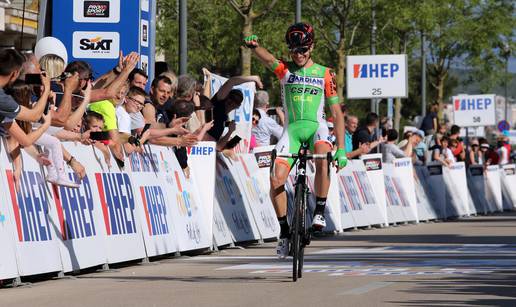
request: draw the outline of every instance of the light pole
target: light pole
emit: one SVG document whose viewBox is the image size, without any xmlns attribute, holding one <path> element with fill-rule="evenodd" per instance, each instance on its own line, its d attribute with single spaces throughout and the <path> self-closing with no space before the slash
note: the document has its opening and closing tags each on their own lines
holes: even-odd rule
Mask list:
<svg viewBox="0 0 516 307">
<path fill-rule="evenodd" d="M 508 73 L 509 59 L 511 54 L 511 50 L 509 45 L 506 41 L 503 46 L 503 55 L 505 59 L 505 65 L 504 86 L 504 93 L 505 99 L 504 114 L 504 118 L 507 122 L 508 118 Z M 512 115 L 511 117 L 511 122 L 512 120 Z"/>
<path fill-rule="evenodd" d="M 372 6 L 371 13 L 372 24 L 371 29 L 371 55 L 375 55 L 376 53 L 376 17 L 375 19 L 376 11 L 375 13 L 376 5 L 376 0 L 371 0 L 371 8 Z M 377 99 L 372 98 L 374 99 L 371 99 L 371 112 L 375 112 L 376 110 Z"/>
<path fill-rule="evenodd" d="M 302 13 L 301 6 L 302 8 L 301 0 L 296 0 L 295 18 L 295 22 L 298 23 L 300 23 L 302 18 Z"/>
</svg>

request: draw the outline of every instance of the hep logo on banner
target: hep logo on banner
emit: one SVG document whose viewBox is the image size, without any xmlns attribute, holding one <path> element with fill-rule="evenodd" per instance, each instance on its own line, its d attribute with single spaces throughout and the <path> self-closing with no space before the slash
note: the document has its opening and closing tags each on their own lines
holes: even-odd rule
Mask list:
<svg viewBox="0 0 516 307">
<path fill-rule="evenodd" d="M 151 154 L 144 153 L 142 154 L 136 153 L 131 154 L 129 159 L 131 166 L 131 170 L 134 172 L 159 172 L 159 166 L 158 159 L 157 155 L 153 153 Z"/>
<path fill-rule="evenodd" d="M 182 188 L 182 187 L 179 175 L 177 171 L 175 171 L 175 173 L 176 181 L 179 193 L 176 195 L 179 208 L 179 210 L 183 216 L 186 216 L 191 217 L 192 215 L 192 199 L 190 193 Z"/>
<path fill-rule="evenodd" d="M 485 98 L 459 98 L 461 97 L 454 99 L 454 110 L 457 111 L 481 110 L 485 110 L 489 108 L 489 107 L 493 102 L 491 98 L 483 97 Z"/>
<path fill-rule="evenodd" d="M 85 177 L 82 181 L 80 188 L 75 189 L 53 186 L 53 192 L 55 199 L 60 228 L 63 240 L 91 237 L 96 235 L 94 215 L 94 204 L 91 187 L 88 177 Z M 76 181 L 78 177 L 73 174 L 69 174 L 69 180 Z"/>
<path fill-rule="evenodd" d="M 42 241 L 52 240 L 51 234 L 51 230 L 49 222 L 49 207 L 45 191 L 45 182 L 39 172 L 25 171 L 22 172 L 20 192 L 15 190 L 13 173 L 10 169 L 6 171 L 10 193 L 19 242 Z"/>
<path fill-rule="evenodd" d="M 99 193 L 101 205 L 103 213 L 106 230 L 108 236 L 115 235 L 135 234 L 137 231 L 134 214 L 135 206 L 131 183 L 128 174 L 124 173 L 96 173 L 95 175 Z"/>
<path fill-rule="evenodd" d="M 250 195 L 253 200 L 259 200 L 260 203 L 263 203 L 264 201 L 262 197 L 258 181 L 253 177 L 251 177 L 250 173 L 247 166 L 242 157 L 241 155 L 240 157 L 240 161 L 242 164 L 248 180 L 246 180 L 246 187 Z"/>
<path fill-rule="evenodd" d="M 192 147 L 188 147 L 187 149 L 188 155 L 197 155 L 210 156 L 213 152 L 214 154 L 214 149 L 213 147 L 205 146 L 194 146 Z"/>
<path fill-rule="evenodd" d="M 156 235 L 169 234 L 169 228 L 167 220 L 167 211 L 166 207 L 165 198 L 162 190 L 160 186 L 146 186 L 144 187 L 140 187 L 140 191 L 142 199 L 146 219 L 149 232 L 149 235 L 153 236 Z"/>
<path fill-rule="evenodd" d="M 376 63 L 372 64 L 353 64 L 353 78 L 393 78 L 395 74 L 399 71 L 399 65 L 395 63 L 383 63 L 379 64 Z"/>
</svg>

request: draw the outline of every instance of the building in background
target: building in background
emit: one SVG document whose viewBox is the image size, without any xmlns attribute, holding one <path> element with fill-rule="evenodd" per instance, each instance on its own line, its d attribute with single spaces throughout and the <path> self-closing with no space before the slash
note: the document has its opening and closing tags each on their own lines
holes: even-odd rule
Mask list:
<svg viewBox="0 0 516 307">
<path fill-rule="evenodd" d="M 2 48 L 11 47 L 15 47 L 22 50 L 32 50 L 36 42 L 38 20 L 39 0 L 0 0 L 0 45 Z M 25 1 L 25 11 L 24 13 L 23 6 Z"/>
</svg>

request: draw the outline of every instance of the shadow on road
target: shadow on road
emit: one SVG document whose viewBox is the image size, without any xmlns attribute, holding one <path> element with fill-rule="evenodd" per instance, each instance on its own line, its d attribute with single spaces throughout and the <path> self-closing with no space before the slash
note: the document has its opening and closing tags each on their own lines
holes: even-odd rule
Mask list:
<svg viewBox="0 0 516 307">
<path fill-rule="evenodd" d="M 258 276 L 228 276 L 220 277 L 203 275 L 205 276 L 81 276 L 76 278 L 81 279 L 100 279 L 117 280 L 121 282 L 160 281 L 161 281 L 199 283 L 243 283 L 241 282 L 250 283 L 272 283 L 291 282 L 290 279 L 283 276 L 268 276 L 264 277 Z"/>
</svg>

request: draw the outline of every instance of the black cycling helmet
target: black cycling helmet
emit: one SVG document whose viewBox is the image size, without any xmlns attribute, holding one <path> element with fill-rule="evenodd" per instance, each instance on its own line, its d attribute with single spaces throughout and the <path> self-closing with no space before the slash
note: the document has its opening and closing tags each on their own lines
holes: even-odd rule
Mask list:
<svg viewBox="0 0 516 307">
<path fill-rule="evenodd" d="M 295 23 L 289 27 L 286 33 L 285 38 L 287 44 L 290 49 L 300 47 L 310 47 L 314 43 L 315 37 L 314 33 L 313 28 L 310 24 L 306 23 Z"/>
</svg>

